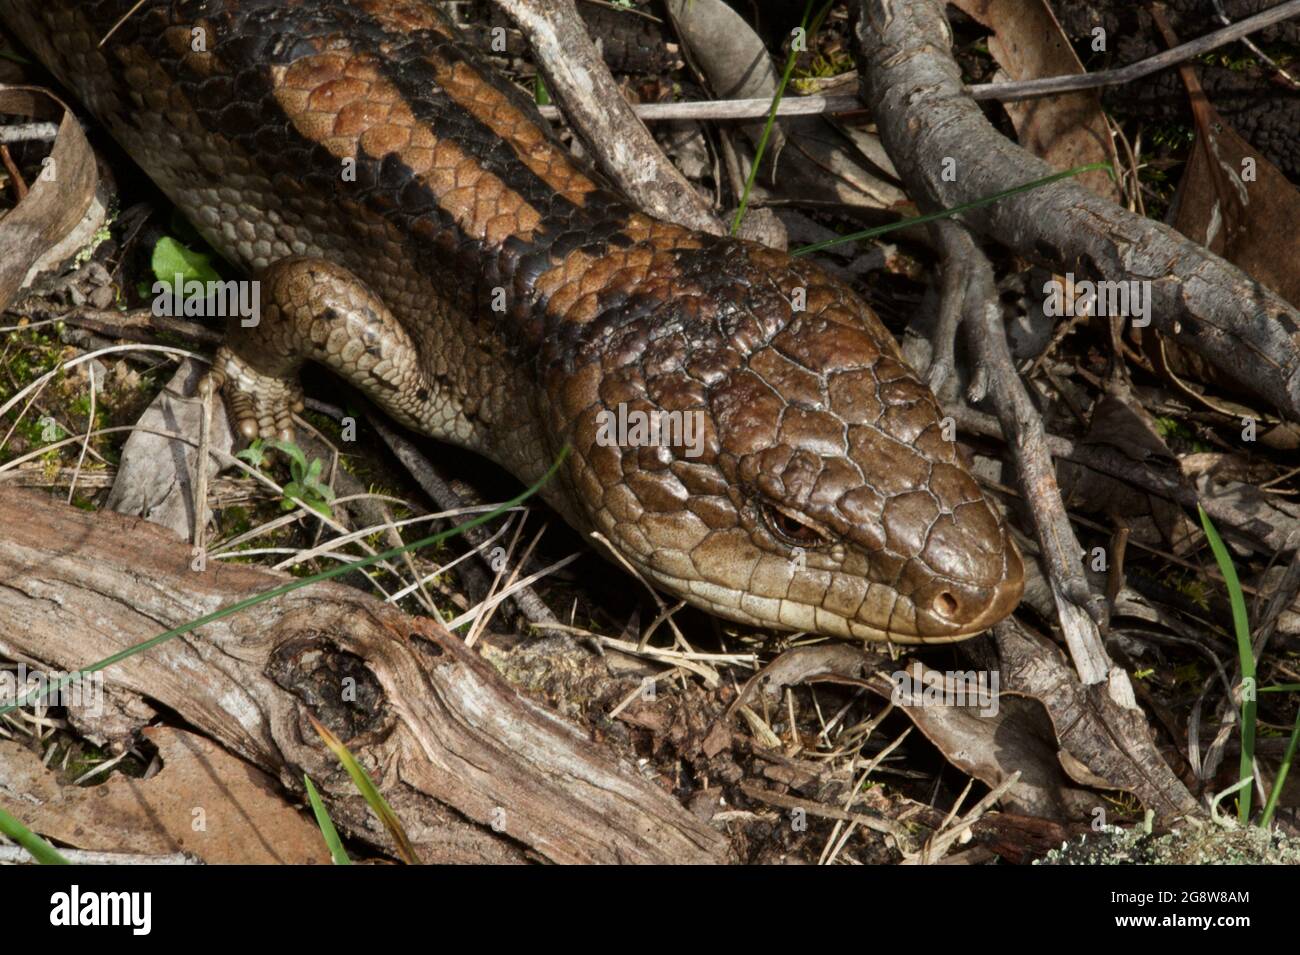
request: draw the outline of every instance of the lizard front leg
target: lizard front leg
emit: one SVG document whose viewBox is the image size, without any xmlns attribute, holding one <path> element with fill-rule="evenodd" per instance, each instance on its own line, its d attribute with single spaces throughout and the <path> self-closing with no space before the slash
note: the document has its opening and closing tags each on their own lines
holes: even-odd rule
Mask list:
<svg viewBox="0 0 1300 955">
<path fill-rule="evenodd" d="M 419 430 L 429 430 L 429 417 L 434 408 L 433 390 L 421 364 L 416 343 L 380 299 L 348 270 L 319 258 L 294 257 L 277 261 L 258 275 L 259 307 L 255 323 L 232 318 L 225 343 L 218 349 L 210 372 L 200 384 L 200 394 L 223 390 L 237 430 L 247 439 L 293 439 L 292 415 L 305 407 L 298 374 L 303 361 L 317 361 L 357 387 L 393 418 Z"/>
</svg>

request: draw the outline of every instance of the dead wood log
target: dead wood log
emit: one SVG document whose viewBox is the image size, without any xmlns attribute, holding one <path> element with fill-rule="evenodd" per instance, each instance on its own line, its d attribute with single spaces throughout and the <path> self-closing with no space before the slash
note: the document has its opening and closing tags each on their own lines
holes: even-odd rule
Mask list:
<svg viewBox="0 0 1300 955">
<path fill-rule="evenodd" d="M 105 672 L 106 686 L 155 700 L 299 793 L 306 771 L 326 794 L 335 823 L 377 844 L 387 841 L 354 788 L 307 723 L 310 713 L 345 740 L 395 808 L 425 861 L 516 861 L 538 857 L 555 862 L 714 862 L 727 857 L 724 838 L 554 714 L 517 694 L 489 664 L 433 619 L 411 617 L 353 588 L 328 581 L 282 595 L 130 658 Z M 285 574 L 210 561 L 204 571 L 192 570 L 189 547 L 156 525 L 115 513 L 87 513 L 22 489 L 0 488 L 0 654 L 68 672 L 287 580 Z"/>
<path fill-rule="evenodd" d="M 1027 258 L 1110 282 L 1149 282 L 1149 319 L 1161 334 L 1206 358 L 1246 389 L 1270 401 L 1288 418 L 1300 421 L 1300 311 L 1237 268 L 1163 224 L 1135 215 L 1071 181 L 1038 188 L 962 214 L 962 221 Z M 995 130 L 962 85 L 960 69 L 951 55 L 951 32 L 939 0 L 863 0 L 855 35 L 862 96 L 876 118 L 883 143 L 915 198 L 948 209 L 1049 175 L 1053 170 Z"/>
</svg>

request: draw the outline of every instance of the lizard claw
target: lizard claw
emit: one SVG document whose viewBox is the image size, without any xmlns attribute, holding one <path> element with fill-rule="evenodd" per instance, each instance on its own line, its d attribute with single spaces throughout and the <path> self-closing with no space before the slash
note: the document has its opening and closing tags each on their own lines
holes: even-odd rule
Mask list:
<svg viewBox="0 0 1300 955">
<path fill-rule="evenodd" d="M 205 388 L 214 392 L 223 388 L 236 431 L 248 441 L 258 439 L 292 442 L 295 431 L 291 415 L 305 408 L 301 386 L 296 377 L 287 379 L 264 374 L 257 371 L 223 344 L 217 351 L 211 370 L 199 384 L 201 394 Z"/>
</svg>

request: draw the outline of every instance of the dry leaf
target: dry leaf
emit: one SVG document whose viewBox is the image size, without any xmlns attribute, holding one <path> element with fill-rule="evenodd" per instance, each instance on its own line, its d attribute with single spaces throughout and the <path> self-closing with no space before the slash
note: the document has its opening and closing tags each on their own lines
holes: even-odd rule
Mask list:
<svg viewBox="0 0 1300 955">
<path fill-rule="evenodd" d="M 989 51 L 1008 77 L 1016 81 L 1086 73 L 1049 6 L 1042 0 L 954 0 L 956 7 L 994 32 L 988 41 Z M 1113 163 L 1115 156 L 1108 123 L 1096 91 L 1084 91 L 1003 104 L 1018 134 L 1019 143 L 1060 171 L 1095 162 Z M 1123 200 L 1116 183 L 1103 171 L 1081 174 L 1079 181 L 1097 194 L 1118 202 Z"/>
<path fill-rule="evenodd" d="M 9 306 L 29 278 L 33 266 L 77 228 L 92 209 L 99 181 L 94 155 L 76 119 L 63 103 L 44 91 L 31 87 L 0 84 L 0 113 L 46 119 L 51 113 L 51 102 L 62 110 L 58 134 L 41 176 L 32 183 L 26 197 L 0 219 L 0 312 Z M 71 248 L 62 257 L 70 257 L 77 249 Z"/>
<path fill-rule="evenodd" d="M 1250 276 L 1300 307 L 1300 193 L 1281 171 L 1253 149 L 1210 104 L 1190 67 L 1181 67 L 1181 74 L 1189 93 L 1198 135 L 1180 186 L 1175 227 L 1185 235 L 1241 268 Z"/>
<path fill-rule="evenodd" d="M 29 828 L 47 837 L 80 849 L 143 854 L 190 853 L 212 864 L 326 863 L 330 858 L 317 826 L 284 802 L 271 778 L 203 737 L 172 728 L 156 727 L 143 731 L 158 747 L 164 768 L 147 781 L 116 775 L 97 786 L 62 786 L 36 755 L 18 743 L 0 740 L 0 795 Z"/>
</svg>

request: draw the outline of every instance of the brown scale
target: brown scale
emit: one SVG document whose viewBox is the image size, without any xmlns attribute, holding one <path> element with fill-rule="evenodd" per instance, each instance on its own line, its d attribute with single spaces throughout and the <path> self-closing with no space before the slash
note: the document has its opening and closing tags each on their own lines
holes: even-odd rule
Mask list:
<svg viewBox="0 0 1300 955">
<path fill-rule="evenodd" d="M 130 16 L 101 50 L 96 44 L 132 5 L 132 0 L 0 0 L 0 15 L 87 105 L 226 257 L 261 274 L 263 322 L 252 328 L 233 327 L 207 386 L 222 384 L 238 425 L 248 435 L 286 432 L 301 400 L 295 373 L 304 359 L 322 362 L 407 426 L 480 451 L 531 483 L 566 443 L 574 452 L 546 496 L 580 531 L 600 530 L 639 572 L 665 590 L 740 623 L 871 640 L 947 641 L 979 633 L 1014 609 L 1022 587 L 1022 563 L 1008 530 L 942 434 L 937 403 L 903 361 L 894 341 L 857 295 L 809 262 L 740 241 L 697 234 L 634 211 L 593 171 L 559 145 L 527 99 L 487 68 L 433 5 L 412 0 L 212 0 L 203 5 L 207 51 L 191 50 L 190 3 L 155 0 Z M 601 420 L 622 411 L 699 415 L 698 443 L 667 446 L 603 442 Z M 496 284 L 509 293 L 504 313 L 488 305 Z M 347 159 L 366 174 L 351 184 L 339 175 Z"/>
</svg>

